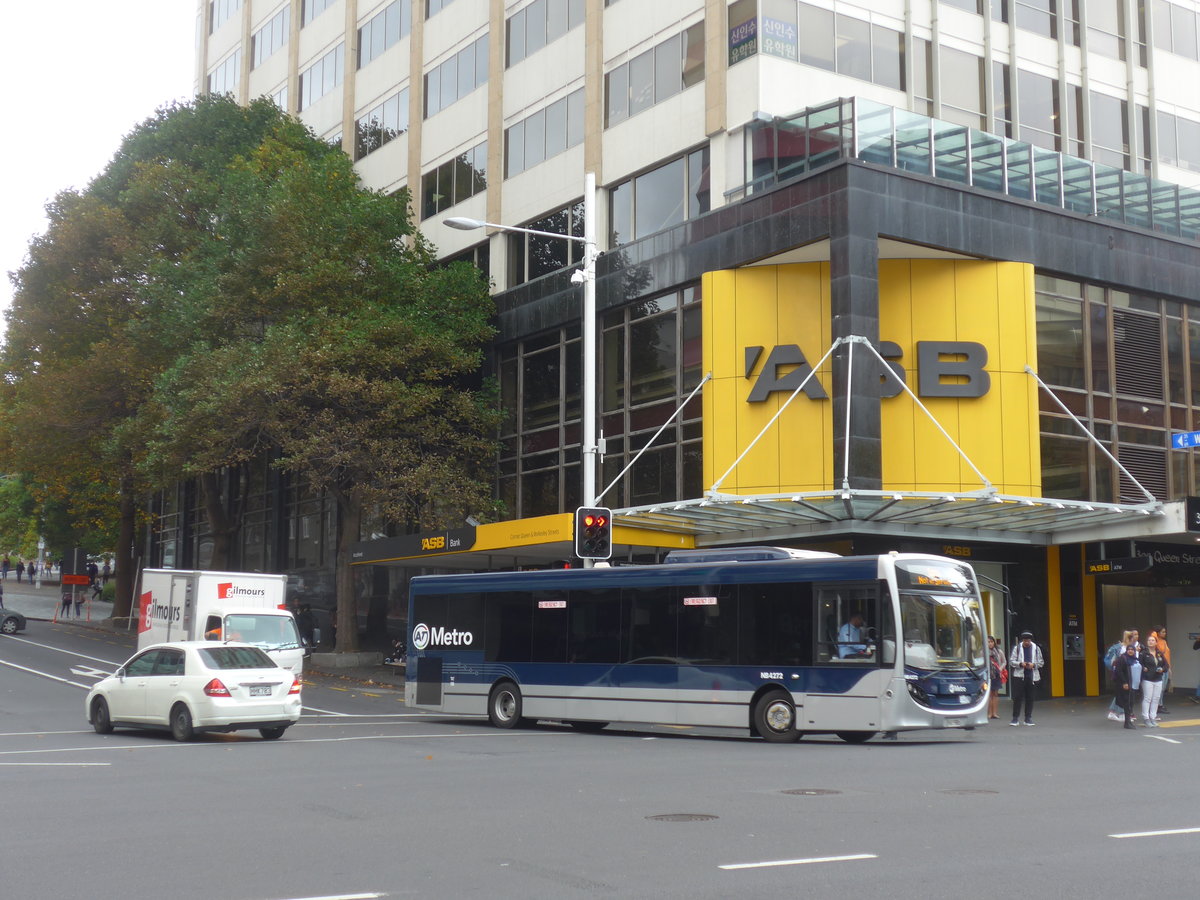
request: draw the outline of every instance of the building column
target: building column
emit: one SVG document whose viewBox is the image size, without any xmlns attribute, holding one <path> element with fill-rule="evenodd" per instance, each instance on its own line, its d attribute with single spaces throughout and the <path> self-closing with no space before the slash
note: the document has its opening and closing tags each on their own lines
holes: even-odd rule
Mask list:
<svg viewBox="0 0 1200 900">
<path fill-rule="evenodd" d="M 876 347 L 879 342 L 878 206 L 876 199 L 867 191 L 847 186 L 833 198 L 830 227 L 831 334 L 834 339 L 855 335 L 866 337 Z M 880 388 L 878 360 L 862 345 L 853 345 L 853 369 L 849 368 L 851 344 L 840 348 L 833 356 L 834 486 L 841 487 L 848 467 L 848 483 L 851 488 L 878 490 L 882 488 Z M 849 419 L 849 455 L 846 467 L 847 415 Z"/>
</svg>

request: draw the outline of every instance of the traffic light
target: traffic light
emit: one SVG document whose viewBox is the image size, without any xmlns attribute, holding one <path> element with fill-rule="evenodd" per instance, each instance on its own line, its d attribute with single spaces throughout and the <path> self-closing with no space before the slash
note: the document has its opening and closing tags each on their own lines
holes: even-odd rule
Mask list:
<svg viewBox="0 0 1200 900">
<path fill-rule="evenodd" d="M 612 553 L 611 540 L 612 527 L 611 510 L 607 508 L 581 508 L 576 511 L 574 524 L 575 530 L 575 554 L 582 559 L 606 560 L 610 558 Z"/>
</svg>

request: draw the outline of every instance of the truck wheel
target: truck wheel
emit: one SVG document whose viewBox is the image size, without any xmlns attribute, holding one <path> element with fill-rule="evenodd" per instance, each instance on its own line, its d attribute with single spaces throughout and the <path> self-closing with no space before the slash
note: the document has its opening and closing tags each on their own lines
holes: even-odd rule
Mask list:
<svg viewBox="0 0 1200 900">
<path fill-rule="evenodd" d="M 512 681 L 503 681 L 494 688 L 489 697 L 488 709 L 489 719 L 495 727 L 507 729 L 515 728 L 524 723 L 521 715 L 523 706 L 522 697 L 519 689 Z"/>
<path fill-rule="evenodd" d="M 194 733 L 190 711 L 184 703 L 178 703 L 172 709 L 170 715 L 170 728 L 172 736 L 176 741 L 183 742 L 189 741 L 194 737 Z"/>
<path fill-rule="evenodd" d="M 774 690 L 763 695 L 755 705 L 753 715 L 753 722 L 759 735 L 769 742 L 785 743 L 798 741 L 799 733 L 796 729 L 796 712 L 791 696 L 783 690 Z"/>
<path fill-rule="evenodd" d="M 109 710 L 106 702 L 103 697 L 98 697 L 93 702 L 91 719 L 94 730 L 97 734 L 110 734 L 113 730 Z"/>
</svg>

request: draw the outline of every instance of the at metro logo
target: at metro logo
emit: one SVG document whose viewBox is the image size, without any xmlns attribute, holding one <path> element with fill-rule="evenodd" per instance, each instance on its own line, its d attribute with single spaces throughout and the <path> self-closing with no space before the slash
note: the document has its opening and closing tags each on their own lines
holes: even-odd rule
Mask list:
<svg viewBox="0 0 1200 900">
<path fill-rule="evenodd" d="M 922 397 L 949 398 L 980 398 L 988 393 L 991 381 L 989 373 L 984 370 L 988 360 L 988 348 L 976 341 L 917 341 L 916 345 L 918 381 L 915 392 Z M 824 387 L 815 377 L 807 378 L 813 370 L 801 348 L 796 344 L 775 345 L 770 351 L 755 380 L 747 401 L 752 403 L 765 402 L 775 392 L 793 393 L 803 382 L 805 395 L 816 401 L 830 398 Z M 899 362 L 904 353 L 897 343 L 882 340 L 877 349 L 900 381 L 907 381 L 907 372 Z M 765 349 L 761 346 L 745 347 L 744 376 L 752 378 Z M 884 398 L 896 397 L 904 390 L 896 380 L 880 373 L 880 395 Z M 878 359 L 863 350 L 864 364 L 878 367 Z"/>
</svg>

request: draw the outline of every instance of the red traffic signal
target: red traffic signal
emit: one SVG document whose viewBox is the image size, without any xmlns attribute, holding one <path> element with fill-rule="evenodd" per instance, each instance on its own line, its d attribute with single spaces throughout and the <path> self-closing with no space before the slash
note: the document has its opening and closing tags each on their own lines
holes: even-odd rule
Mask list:
<svg viewBox="0 0 1200 900">
<path fill-rule="evenodd" d="M 582 559 L 604 560 L 611 558 L 611 511 L 607 508 L 579 508 L 576 512 L 574 542 L 576 555 Z"/>
</svg>

